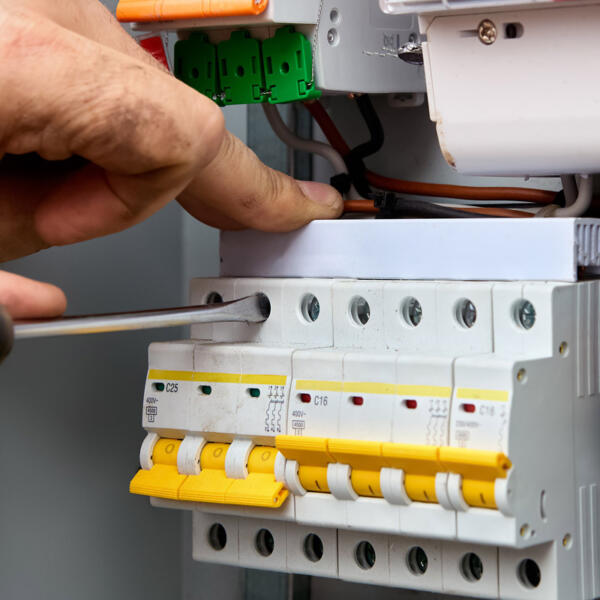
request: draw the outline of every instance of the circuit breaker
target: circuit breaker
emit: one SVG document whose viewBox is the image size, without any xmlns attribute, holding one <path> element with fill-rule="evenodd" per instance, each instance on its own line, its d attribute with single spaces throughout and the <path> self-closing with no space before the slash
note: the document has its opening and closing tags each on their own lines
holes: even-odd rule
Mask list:
<svg viewBox="0 0 600 600">
<path fill-rule="evenodd" d="M 142 467 L 131 483 L 131 492 L 150 496 L 156 505 L 194 512 L 194 556 L 197 560 L 341 578 L 346 580 L 488 598 L 591 599 L 598 596 L 598 465 L 588 459 L 598 452 L 598 317 L 600 293 L 597 282 L 480 282 L 237 278 L 193 281 L 191 302 L 226 300 L 260 290 L 270 298 L 272 314 L 265 325 L 219 325 L 194 327 L 190 341 L 153 344 L 150 349 L 148 378 L 144 395 L 143 424 L 148 433 L 140 454 Z"/>
</svg>

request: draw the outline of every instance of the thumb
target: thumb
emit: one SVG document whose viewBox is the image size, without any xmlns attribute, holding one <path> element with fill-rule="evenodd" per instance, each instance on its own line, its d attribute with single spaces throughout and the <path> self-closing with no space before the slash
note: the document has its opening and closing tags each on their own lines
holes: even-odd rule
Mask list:
<svg viewBox="0 0 600 600">
<path fill-rule="evenodd" d="M 344 201 L 335 189 L 325 184 L 312 182 L 300 182 L 263 164 L 254 153 L 237 138 L 227 132 L 215 158 L 201 170 L 192 182 L 180 196 L 179 201 L 185 209 L 197 218 L 203 218 L 212 211 L 217 211 L 222 216 L 242 226 L 267 231 L 290 231 L 317 219 L 331 219 L 341 215 Z"/>
<path fill-rule="evenodd" d="M 7 272 L 0 271 L 0 305 L 4 305 L 13 319 L 24 319 L 53 317 L 61 315 L 66 308 L 66 298 L 62 290 L 51 284 L 40 282 Z"/>
</svg>

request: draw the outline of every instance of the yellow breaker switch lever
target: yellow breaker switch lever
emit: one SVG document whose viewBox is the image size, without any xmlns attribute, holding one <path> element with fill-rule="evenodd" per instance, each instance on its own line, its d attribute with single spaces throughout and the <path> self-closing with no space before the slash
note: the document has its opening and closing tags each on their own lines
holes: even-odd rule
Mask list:
<svg viewBox="0 0 600 600">
<path fill-rule="evenodd" d="M 492 451 L 488 451 L 449 447 L 440 447 L 439 452 L 439 457 L 444 471 L 461 475 L 462 479 L 462 492 L 464 500 L 469 506 L 487 508 L 496 508 L 495 493 L 495 480 L 505 478 L 512 465 L 511 461 L 502 453 Z"/>
<path fill-rule="evenodd" d="M 289 494 L 282 483 L 275 481 L 274 468 L 277 451 L 274 447 L 258 446 L 251 451 L 248 461 L 248 476 L 244 479 L 236 479 L 228 478 L 225 471 L 225 459 L 231 445 L 223 443 L 209 443 L 204 446 L 200 459 L 201 472 L 197 475 L 182 475 L 177 472 L 177 455 L 181 440 L 161 439 L 155 445 L 152 457 L 154 464 L 151 470 L 140 470 L 130 483 L 130 492 L 137 494 L 176 500 L 277 508 L 283 504 Z"/>
<path fill-rule="evenodd" d="M 252 15 L 258 15 L 264 12 L 269 0 L 120 0 L 117 9 L 117 19 L 123 22 L 146 22 L 185 19 L 192 19 L 216 17 L 224 17 Z"/>
<path fill-rule="evenodd" d="M 179 492 L 179 500 L 215 503 L 225 503 L 225 492 L 229 489 L 230 483 L 225 473 L 225 460 L 229 445 L 224 443 L 209 443 L 204 446 L 200 457 L 201 472 L 197 475 L 188 477 Z"/>
<path fill-rule="evenodd" d="M 277 436 L 276 447 L 286 459 L 297 463 L 298 480 L 305 490 L 315 492 L 330 492 L 327 479 L 328 465 L 336 463 L 350 466 L 350 484 L 358 496 L 375 497 L 384 497 L 381 487 L 381 474 L 383 467 L 404 471 L 404 490 L 407 497 L 416 502 L 434 503 L 438 501 L 436 490 L 436 474 L 441 473 L 460 474 L 461 490 L 465 503 L 472 507 L 496 508 L 495 493 L 495 480 L 506 477 L 512 463 L 503 453 L 473 449 L 392 443 L 384 442 L 288 436 Z"/>
<path fill-rule="evenodd" d="M 197 475 L 190 475 L 180 489 L 179 494 L 179 500 L 249 506 L 274 507 L 280 507 L 288 496 L 288 492 L 282 483 L 276 481 L 274 475 L 274 467 L 277 451 L 273 447 L 259 446 L 252 449 L 248 461 L 248 476 L 244 479 L 232 479 L 227 477 L 225 471 L 225 458 L 230 444 L 208 443 L 203 449 L 201 456 L 201 472 Z"/>
<path fill-rule="evenodd" d="M 286 459 L 298 462 L 298 478 L 300 483 L 306 491 L 323 492 L 330 492 L 327 480 L 327 468 L 328 464 L 336 462 L 328 450 L 328 440 L 324 438 L 303 437 L 295 436 L 276 436 L 276 446 Z"/>
<path fill-rule="evenodd" d="M 387 465 L 382 455 L 382 444 L 378 442 L 331 439 L 328 442 L 328 448 L 330 453 L 338 463 L 351 465 L 351 472 L 350 479 L 352 487 L 359 496 L 376 497 L 383 497 L 380 484 L 380 470 Z"/>
<path fill-rule="evenodd" d="M 435 503 L 437 499 L 435 488 L 436 473 L 443 471 L 438 459 L 438 448 L 433 446 L 387 443 L 383 443 L 382 448 L 382 455 L 392 468 L 404 470 L 404 485 L 407 496 L 414 501 Z"/>
<path fill-rule="evenodd" d="M 154 446 L 152 457 L 153 467 L 149 470 L 140 469 L 130 483 L 130 493 L 176 500 L 178 498 L 179 488 L 188 476 L 179 474 L 177 468 L 177 456 L 181 441 L 172 439 L 160 439 Z"/>
</svg>

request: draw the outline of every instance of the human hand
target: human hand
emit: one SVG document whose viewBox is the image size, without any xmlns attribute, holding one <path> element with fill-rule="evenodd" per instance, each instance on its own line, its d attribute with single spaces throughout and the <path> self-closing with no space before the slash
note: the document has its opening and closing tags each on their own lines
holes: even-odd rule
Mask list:
<svg viewBox="0 0 600 600">
<path fill-rule="evenodd" d="M 314 183 L 300 183 L 263 165 L 245 145 L 225 131 L 222 113 L 214 103 L 173 78 L 156 61 L 140 49 L 96 0 L 0 0 L 0 85 L 5 95 L 0 110 L 0 156 L 36 153 L 46 160 L 20 169 L 13 157 L 5 157 L 0 165 L 0 260 L 9 260 L 54 245 L 64 245 L 120 231 L 145 219 L 178 195 L 187 211 L 209 224 L 223 228 L 251 227 L 271 231 L 292 230 L 316 218 L 333 218 L 341 212 L 341 198 L 332 187 Z M 59 315 L 65 308 L 64 296 L 56 287 L 45 287 L 4 274 L 0 275 L 0 304 L 6 304 L 14 317 Z M 69 163 L 55 163 L 74 156 L 85 159 Z"/>
</svg>

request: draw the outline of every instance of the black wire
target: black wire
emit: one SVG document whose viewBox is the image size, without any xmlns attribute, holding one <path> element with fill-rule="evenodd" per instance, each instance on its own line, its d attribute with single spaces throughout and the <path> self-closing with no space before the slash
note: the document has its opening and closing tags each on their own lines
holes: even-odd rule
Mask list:
<svg viewBox="0 0 600 600">
<path fill-rule="evenodd" d="M 370 140 L 358 146 L 350 152 L 350 156 L 363 159 L 376 153 L 381 149 L 384 143 L 384 128 L 368 94 L 364 94 L 355 97 L 356 102 L 362 116 L 368 128 L 370 136 Z"/>
<path fill-rule="evenodd" d="M 377 218 L 388 219 L 407 217 L 440 218 L 499 218 L 495 217 L 468 212 L 449 207 L 439 205 L 434 202 L 414 199 L 409 199 L 392 194 L 387 193 L 383 195 L 375 195 L 375 206 L 381 210 Z"/>
<path fill-rule="evenodd" d="M 369 96 L 366 94 L 355 96 L 356 103 L 369 131 L 370 139 L 350 151 L 344 158 L 345 162 L 354 185 L 361 196 L 366 196 L 372 191 L 366 176 L 366 167 L 364 163 L 364 158 L 373 155 L 381 149 L 384 143 L 384 128 L 375 109 Z"/>
</svg>

